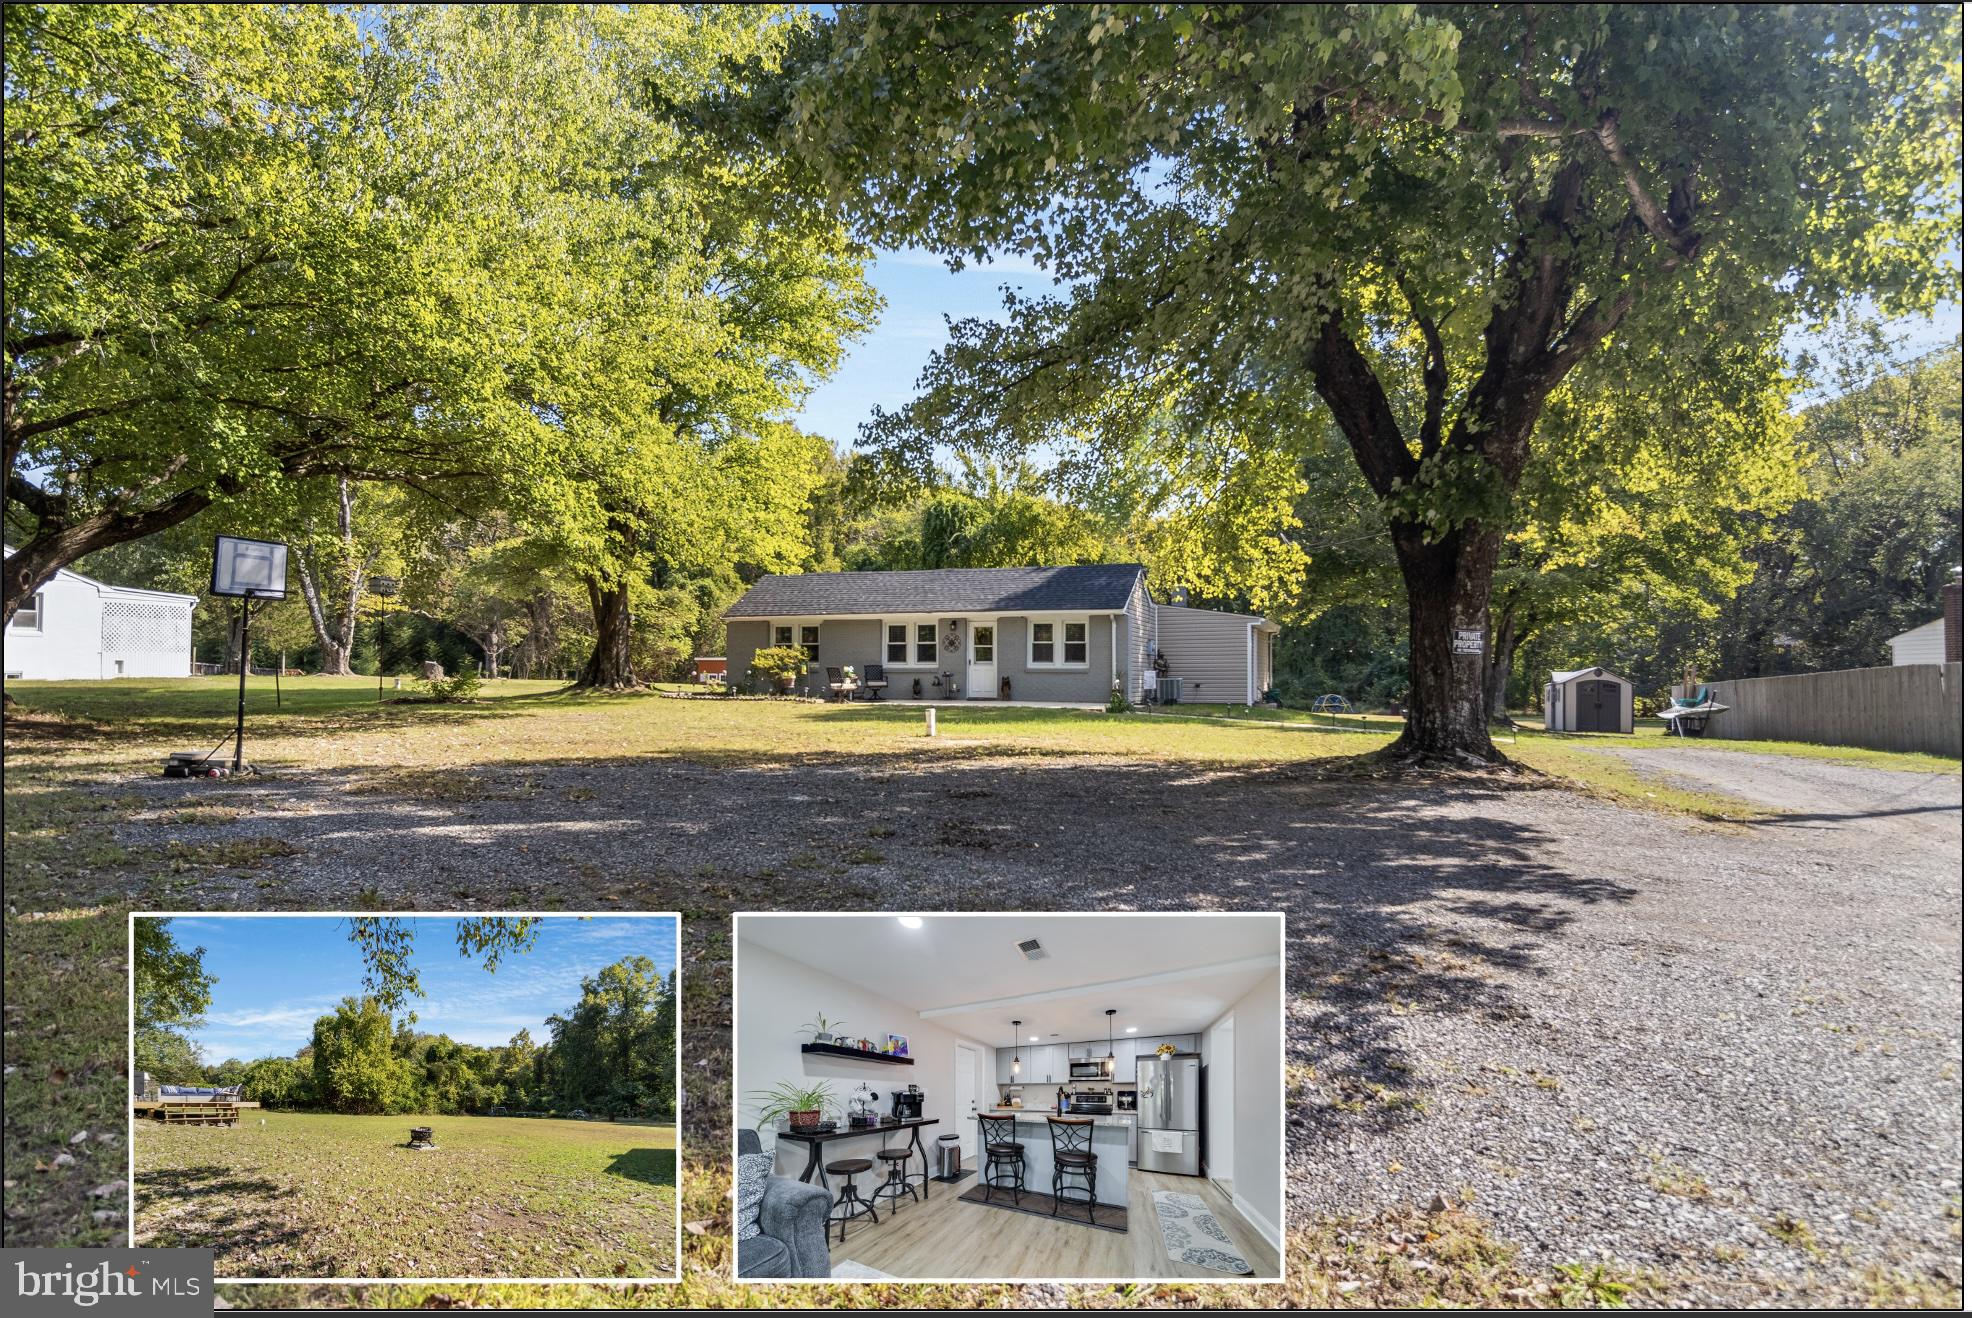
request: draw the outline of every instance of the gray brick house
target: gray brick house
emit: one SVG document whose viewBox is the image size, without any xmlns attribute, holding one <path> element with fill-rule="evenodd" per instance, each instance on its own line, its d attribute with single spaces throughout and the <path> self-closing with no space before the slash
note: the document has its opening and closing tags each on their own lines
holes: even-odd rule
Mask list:
<svg viewBox="0 0 1972 1318">
<path fill-rule="evenodd" d="M 806 649 L 812 667 L 798 689 L 813 695 L 827 695 L 826 668 L 884 667 L 889 699 L 995 699 L 1102 704 L 1116 688 L 1135 701 L 1155 679 L 1154 658 L 1161 649 L 1186 701 L 1252 704 L 1272 685 L 1272 645 L 1279 625 L 1263 617 L 1153 603 L 1140 564 L 803 574 L 764 577 L 726 612 L 728 670 L 744 689 L 765 690 L 766 683 L 750 672 L 753 652 L 775 644 Z"/>
</svg>

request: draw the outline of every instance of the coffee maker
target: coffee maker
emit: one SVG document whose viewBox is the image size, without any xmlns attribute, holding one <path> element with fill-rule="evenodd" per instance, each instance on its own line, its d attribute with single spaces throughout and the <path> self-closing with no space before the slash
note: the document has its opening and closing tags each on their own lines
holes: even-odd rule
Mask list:
<svg viewBox="0 0 1972 1318">
<path fill-rule="evenodd" d="M 918 1087 L 914 1083 L 901 1091 L 893 1091 L 891 1116 L 895 1120 L 916 1120 L 922 1118 L 923 1096 Z"/>
</svg>

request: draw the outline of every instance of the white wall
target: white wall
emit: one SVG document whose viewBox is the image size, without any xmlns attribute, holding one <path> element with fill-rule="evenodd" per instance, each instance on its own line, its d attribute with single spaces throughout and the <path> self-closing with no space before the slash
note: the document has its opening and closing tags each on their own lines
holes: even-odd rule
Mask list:
<svg viewBox="0 0 1972 1318">
<path fill-rule="evenodd" d="M 964 1036 L 918 1018 L 915 1011 L 859 986 L 746 941 L 743 935 L 737 943 L 735 974 L 735 1073 L 740 1123 L 757 1128 L 757 1102 L 752 1093 L 786 1081 L 831 1081 L 840 1102 L 859 1083 L 880 1093 L 879 1111 L 888 1114 L 891 1092 L 915 1083 L 925 1095 L 924 1115 L 939 1121 L 919 1136 L 930 1152 L 938 1135 L 957 1132 L 969 1153 L 977 1143 L 971 1128 L 971 1105 L 954 1094 L 954 1043 Z M 796 1028 L 819 1012 L 844 1023 L 839 1033 L 873 1037 L 893 1033 L 908 1036 L 915 1064 L 910 1067 L 801 1053 L 800 1045 L 811 1037 Z M 863 1139 L 832 1141 L 824 1146 L 823 1159 L 866 1155 L 883 1142 L 875 1135 Z M 968 1039 L 981 1049 L 980 1092 L 971 1097 L 985 1107 L 993 1096 L 993 1048 L 982 1041 Z M 799 1175 L 808 1157 L 807 1146 L 790 1140 L 778 1154 L 777 1169 L 784 1175 Z M 771 1150 L 775 1141 L 770 1131 L 761 1130 L 762 1144 Z M 826 936 L 826 921 L 817 921 L 817 936 Z"/>
<path fill-rule="evenodd" d="M 33 629 L 10 623 L 4 634 L 4 674 L 24 680 L 90 680 L 119 677 L 189 677 L 192 597 L 106 586 L 74 573 L 60 572 L 40 589 L 40 612 Z M 106 628 L 105 610 L 113 610 Z"/>
<path fill-rule="evenodd" d="M 1201 1038 L 1201 1053 L 1206 1069 L 1206 1092 L 1205 1169 L 1208 1176 L 1219 1182 L 1231 1182 L 1235 1175 L 1235 1158 L 1240 1141 L 1237 1126 L 1236 1082 L 1238 1048 L 1236 1016 L 1229 1014 L 1206 1031 Z"/>
<path fill-rule="evenodd" d="M 1278 977 L 1270 975 L 1235 1004 L 1232 1014 L 1234 1022 L 1233 1107 L 1237 1127 L 1230 1193 L 1243 1214 L 1277 1246 L 1282 1245 L 1281 1199 L 1284 1155 L 1284 1086 L 1281 988 Z M 1216 1167 L 1212 1169 L 1215 1180 L 1224 1174 Z"/>
<path fill-rule="evenodd" d="M 1945 619 L 1939 618 L 1892 638 L 1890 642 L 1891 665 L 1941 664 L 1946 662 L 1946 638 Z"/>
</svg>

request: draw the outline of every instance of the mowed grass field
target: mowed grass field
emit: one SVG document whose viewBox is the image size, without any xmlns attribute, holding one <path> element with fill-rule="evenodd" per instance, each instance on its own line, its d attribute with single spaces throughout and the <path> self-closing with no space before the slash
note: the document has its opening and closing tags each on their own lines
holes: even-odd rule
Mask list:
<svg viewBox="0 0 1972 1318">
<path fill-rule="evenodd" d="M 364 1116 L 248 1110 L 237 1127 L 166 1126 L 144 1121 L 135 1125 L 135 1241 L 139 1246 L 212 1248 L 220 1277 L 531 1278 L 667 1278 L 677 1271 L 678 1191 L 676 1128 L 628 1123 L 466 1116 Z M 406 1148 L 411 1125 L 434 1126 L 436 1151 Z"/>
</svg>

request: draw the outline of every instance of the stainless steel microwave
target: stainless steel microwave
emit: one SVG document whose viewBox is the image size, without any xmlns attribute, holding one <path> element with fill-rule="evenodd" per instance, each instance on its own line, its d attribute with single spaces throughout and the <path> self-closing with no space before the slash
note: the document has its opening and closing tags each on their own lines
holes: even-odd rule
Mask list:
<svg viewBox="0 0 1972 1318">
<path fill-rule="evenodd" d="M 1069 1080 L 1102 1080 L 1111 1078 L 1105 1069 L 1104 1058 L 1070 1060 L 1069 1065 Z"/>
</svg>

